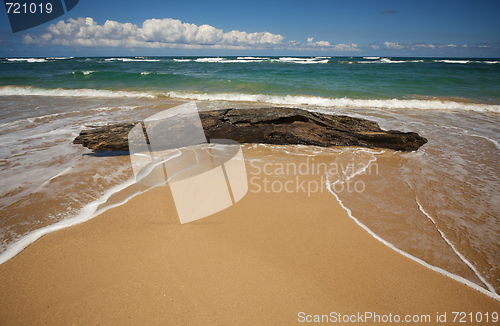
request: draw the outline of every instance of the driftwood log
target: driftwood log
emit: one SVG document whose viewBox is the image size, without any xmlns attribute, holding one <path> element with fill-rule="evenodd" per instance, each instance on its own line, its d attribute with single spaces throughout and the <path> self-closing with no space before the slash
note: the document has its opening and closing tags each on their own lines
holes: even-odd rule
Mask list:
<svg viewBox="0 0 500 326">
<path fill-rule="evenodd" d="M 265 108 L 261 109 L 229 109 L 199 112 L 199 116 L 207 139 L 231 139 L 240 143 L 293 144 L 313 145 L 325 147 L 342 146 L 350 146 L 374 148 L 385 148 L 400 151 L 414 151 L 427 142 L 427 139 L 414 132 L 403 132 L 392 130 L 386 131 L 381 129 L 376 122 L 363 119 L 339 115 L 331 115 L 291 108 Z M 115 151 L 128 151 L 128 134 L 137 123 L 120 123 L 111 125 L 82 130 L 73 142 L 94 150 Z M 182 124 L 176 127 L 183 128 Z"/>
</svg>

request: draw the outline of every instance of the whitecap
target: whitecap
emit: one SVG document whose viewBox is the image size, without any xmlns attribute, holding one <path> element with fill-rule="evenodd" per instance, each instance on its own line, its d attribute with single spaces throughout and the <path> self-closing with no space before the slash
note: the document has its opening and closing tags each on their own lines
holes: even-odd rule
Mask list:
<svg viewBox="0 0 500 326">
<path fill-rule="evenodd" d="M 0 88 L 0 96 L 49 96 L 72 97 L 102 97 L 107 98 L 130 97 L 140 98 L 143 97 L 152 98 L 156 97 L 154 94 L 142 92 L 128 91 L 115 91 L 107 90 L 85 89 L 47 89 L 19 86 L 5 86 Z"/>
<path fill-rule="evenodd" d="M 47 62 L 47 60 L 43 58 L 8 58 L 6 59 L 10 62 L 23 62 L 36 63 Z"/>
<path fill-rule="evenodd" d="M 444 63 L 459 64 L 465 64 L 470 62 L 470 60 L 449 60 L 445 59 L 443 60 L 434 60 L 434 62 Z"/>
<path fill-rule="evenodd" d="M 500 105 L 480 104 L 449 101 L 406 99 L 362 99 L 340 98 L 330 98 L 314 96 L 294 95 L 243 94 L 241 93 L 207 93 L 181 92 L 173 91 L 166 94 L 173 98 L 197 100 L 204 101 L 227 101 L 250 102 L 258 102 L 279 105 L 309 105 L 322 107 L 343 108 L 366 108 L 409 109 L 434 110 L 461 110 L 481 112 L 493 112 L 500 113 Z"/>
</svg>

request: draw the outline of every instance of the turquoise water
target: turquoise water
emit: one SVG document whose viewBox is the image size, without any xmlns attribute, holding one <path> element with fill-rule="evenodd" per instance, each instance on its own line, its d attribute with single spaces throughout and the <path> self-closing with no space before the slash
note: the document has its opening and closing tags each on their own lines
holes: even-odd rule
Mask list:
<svg viewBox="0 0 500 326">
<path fill-rule="evenodd" d="M 451 98 L 456 97 L 483 103 L 500 104 L 500 61 L 495 59 L 403 58 L 353 57 L 231 57 L 216 58 L 194 57 L 175 58 L 169 57 L 134 57 L 130 58 L 27 58 L 23 60 L 16 58 L 0 59 L 0 85 L 30 86 L 45 89 L 95 89 L 135 91 L 162 94 L 177 91 L 215 94 L 224 93 L 239 94 L 296 95 L 315 96 L 325 98 L 373 99 L 409 99 L 425 97 Z"/>
</svg>

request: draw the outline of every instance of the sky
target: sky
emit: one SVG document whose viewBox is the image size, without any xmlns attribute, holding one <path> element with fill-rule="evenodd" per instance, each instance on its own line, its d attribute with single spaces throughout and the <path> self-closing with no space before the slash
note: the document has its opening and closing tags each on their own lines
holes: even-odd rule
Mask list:
<svg viewBox="0 0 500 326">
<path fill-rule="evenodd" d="M 75 8 L 55 20 L 22 32 L 12 33 L 5 9 L 0 12 L 0 57 L 67 56 L 230 56 L 252 55 L 279 56 L 287 55 L 306 56 L 400 56 L 452 57 L 500 57 L 500 1 L 467 1 L 463 0 L 447 1 L 412 1 L 408 0 L 390 1 L 286 0 L 219 1 L 197 0 L 172 1 L 158 0 L 124 1 L 109 0 L 80 0 Z"/>
</svg>

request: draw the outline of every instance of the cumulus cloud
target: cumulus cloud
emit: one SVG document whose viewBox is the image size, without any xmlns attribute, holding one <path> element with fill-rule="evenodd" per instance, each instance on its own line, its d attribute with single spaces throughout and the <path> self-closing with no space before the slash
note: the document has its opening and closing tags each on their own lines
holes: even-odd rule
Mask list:
<svg viewBox="0 0 500 326">
<path fill-rule="evenodd" d="M 298 50 L 321 50 L 344 51 L 359 51 L 358 45 L 353 43 L 343 44 L 332 44 L 327 41 L 321 41 L 313 42 L 313 37 L 309 37 L 306 44 L 296 43 L 294 47 Z M 293 47 L 288 47 L 291 48 Z"/>
<path fill-rule="evenodd" d="M 209 25 L 196 25 L 169 18 L 161 19 L 149 19 L 143 22 L 141 27 L 130 23 L 121 23 L 109 20 L 100 26 L 91 17 L 74 19 L 70 18 L 66 21 L 60 21 L 49 26 L 46 33 L 39 37 L 28 34 L 24 35 L 23 43 L 30 44 L 95 47 L 149 48 L 175 48 L 198 49 L 206 48 L 221 49 L 278 49 L 305 50 L 358 51 L 357 44 L 332 44 L 327 41 L 314 42 L 312 37 L 308 38 L 306 44 L 294 41 L 286 41 L 284 36 L 267 32 L 259 32 L 251 33 L 235 30 L 227 32 Z"/>
<path fill-rule="evenodd" d="M 382 10 L 381 14 L 395 14 L 398 12 L 393 10 L 388 9 L 383 11 Z"/>
<path fill-rule="evenodd" d="M 75 20 L 71 18 L 51 25 L 47 28 L 47 33 L 37 38 L 30 35 L 25 35 L 24 42 L 29 43 L 47 44 L 71 46 L 106 47 L 121 47 L 130 48 L 134 47 L 157 48 L 201 48 L 212 47 L 216 48 L 251 47 L 263 48 L 275 45 L 283 44 L 284 36 L 265 32 L 253 33 L 241 32 L 237 30 L 225 33 L 221 30 L 209 25 L 198 26 L 194 24 L 184 23 L 178 20 L 168 18 L 164 19 L 149 19 L 143 22 L 142 27 L 129 23 L 122 23 L 108 20 L 103 25 L 99 25 L 90 17 L 85 18 L 81 17 Z"/>
</svg>

